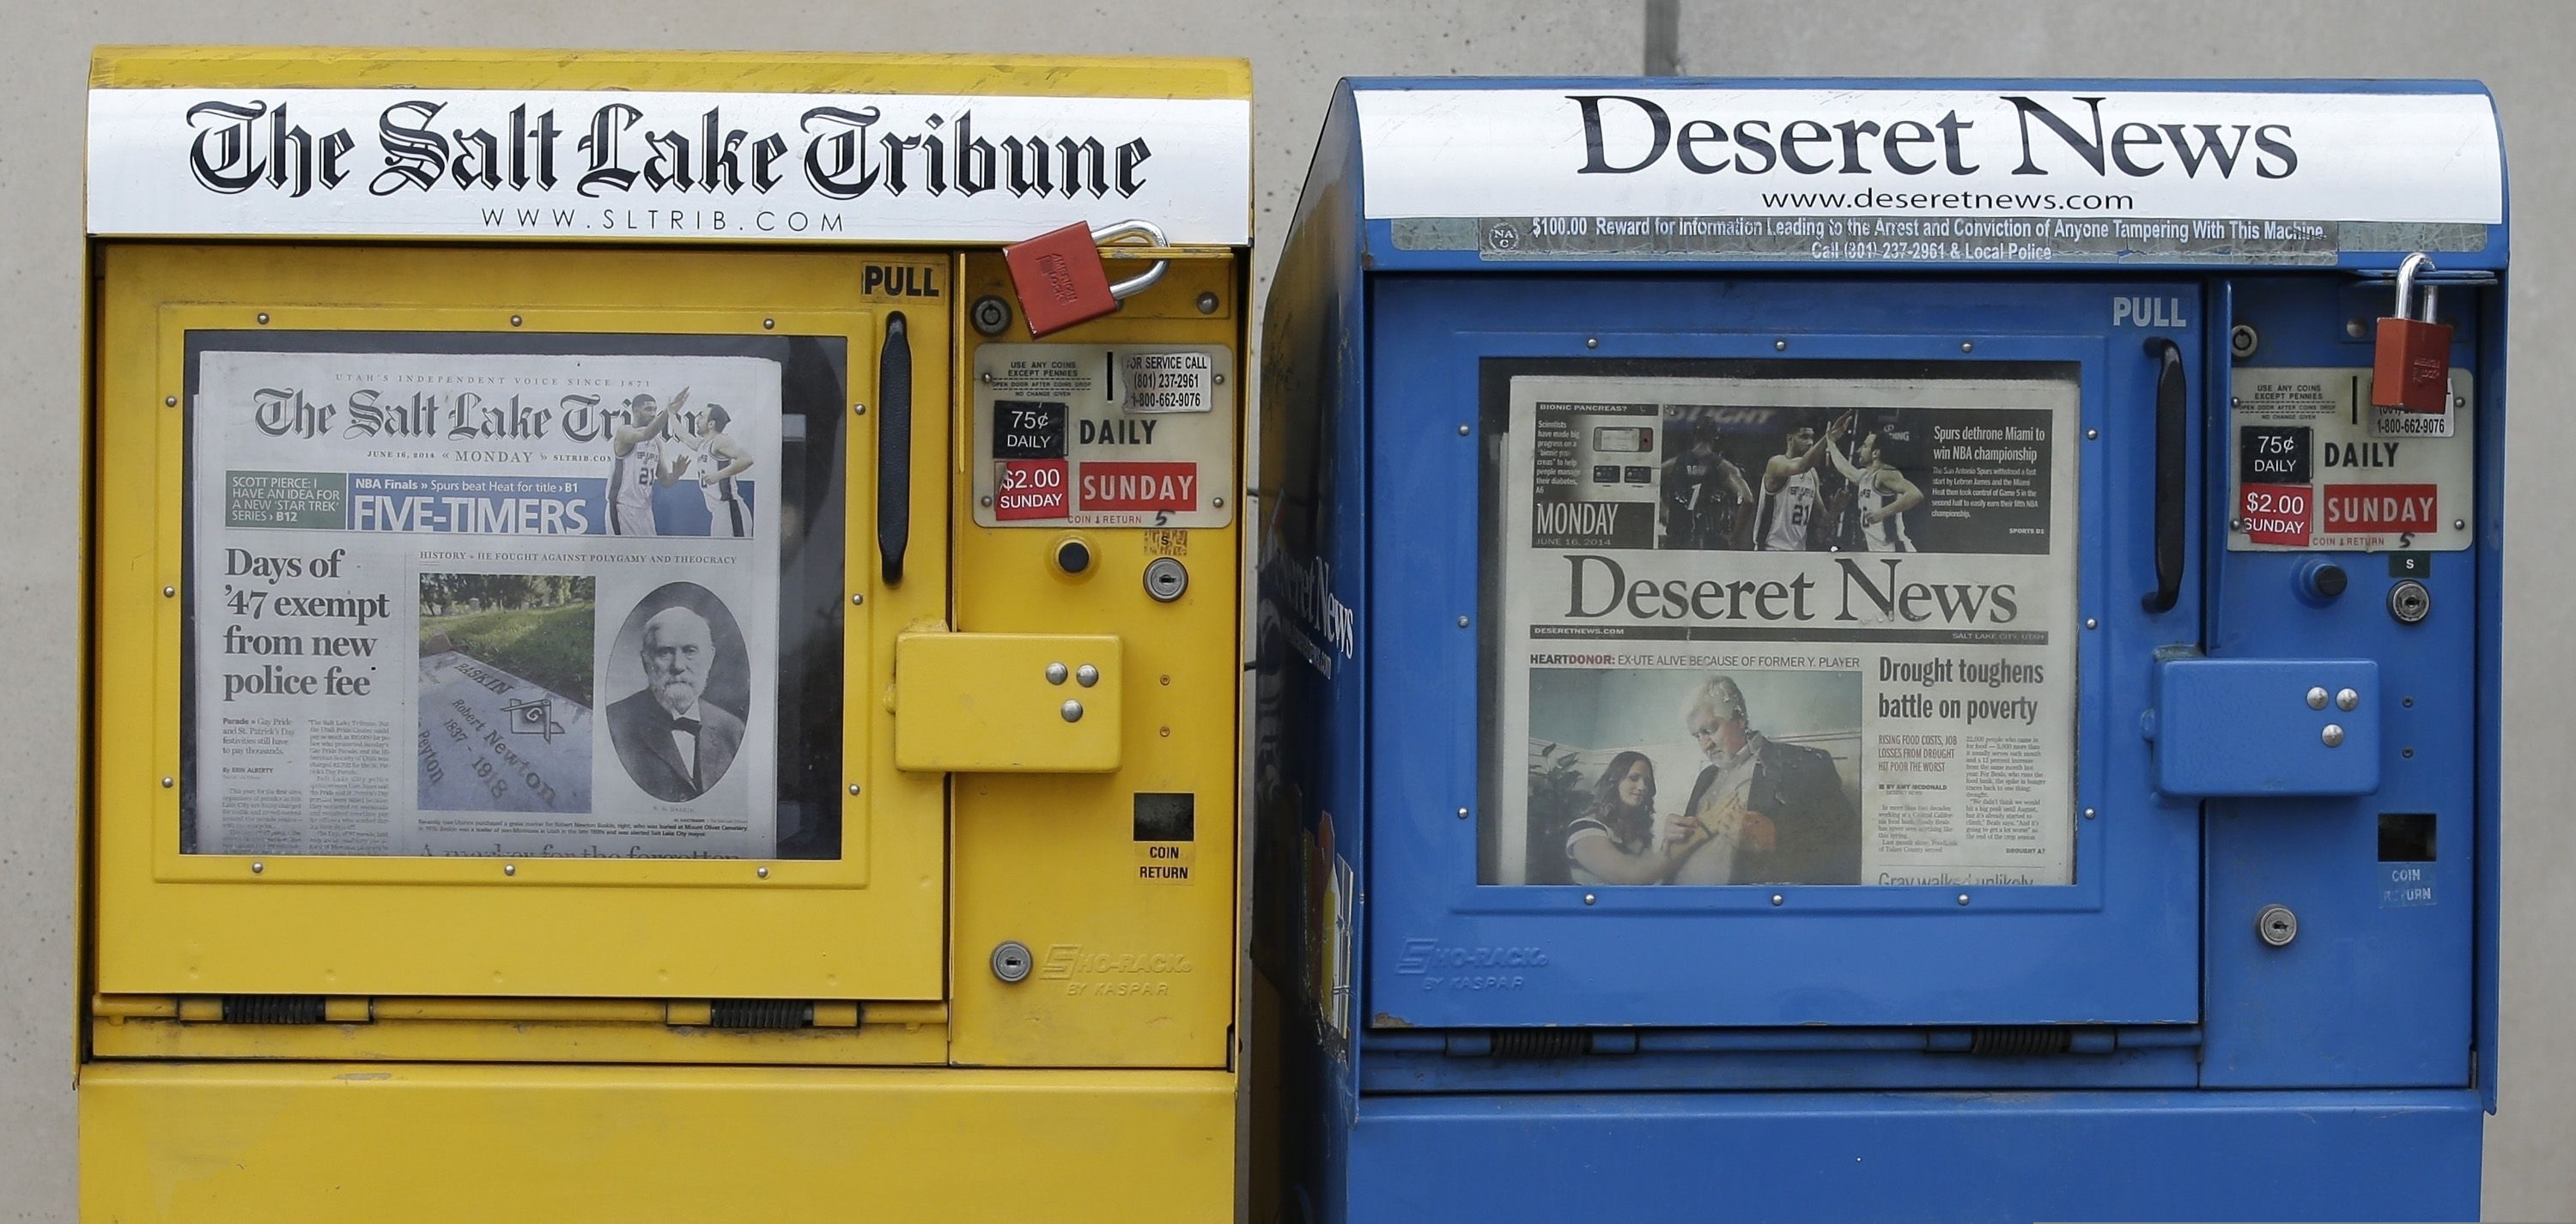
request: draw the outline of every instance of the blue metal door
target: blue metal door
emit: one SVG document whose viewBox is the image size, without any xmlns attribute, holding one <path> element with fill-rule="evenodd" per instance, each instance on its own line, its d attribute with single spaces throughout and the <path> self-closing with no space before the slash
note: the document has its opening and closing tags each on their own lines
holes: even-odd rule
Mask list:
<svg viewBox="0 0 2576 1224">
<path fill-rule="evenodd" d="M 2199 557 L 2181 551 L 2187 526 L 2200 521 L 2199 419 L 2211 354 L 2197 285 L 1989 280 L 1385 275 L 1373 286 L 1368 624 L 1373 626 L 1366 1005 L 1371 1027 L 2190 1024 L 2200 1015 L 2201 808 L 2156 793 L 2142 727 L 2156 652 L 2199 645 Z M 1813 376 L 1929 385 L 2061 387 L 2046 430 L 2066 439 L 2074 521 L 2051 522 L 2051 549 L 2073 552 L 2055 605 L 2066 614 L 2019 637 L 2071 636 L 2074 677 L 2051 680 L 2071 704 L 2069 777 L 2054 778 L 2036 820 L 2063 823 L 2064 866 L 2041 883 L 1810 882 L 1663 886 L 1550 882 L 1555 832 L 1524 810 L 1507 838 L 1494 817 L 1527 770 L 1552 698 L 1505 701 L 1529 656 L 1507 656 L 1495 628 L 1514 616 L 1504 585 L 1497 472 L 1540 425 L 1512 405 L 1515 379 L 1633 379 L 1801 387 Z M 1710 527 L 1749 548 L 1781 537 L 1783 505 L 1837 512 L 1776 473 L 1730 486 L 1759 521 Z M 1895 563 L 1852 535 L 1809 534 L 1821 575 L 1891 575 Z M 1633 435 L 1613 429 L 1583 441 L 1660 462 L 1679 437 L 1646 415 Z M 1727 589 L 1724 552 L 1684 560 L 1674 598 Z M 1849 653 L 1861 674 L 1887 666 L 1870 637 L 1825 629 L 1805 640 Z M 1863 766 L 1828 736 L 1795 753 L 1834 758 L 1847 786 Z M 1705 687 L 1693 720 L 1743 716 L 1743 696 L 1709 702 Z M 1605 461 L 1583 479 L 1643 480 L 1650 472 Z M 1692 788 L 1677 768 L 1662 786 L 1670 798 L 1707 787 L 1714 767 Z M 1610 767 L 1568 750 L 1566 772 L 1605 774 Z M 1862 802 L 1874 846 L 1898 837 Z M 1858 724 L 1906 712 L 1873 702 Z"/>
</svg>

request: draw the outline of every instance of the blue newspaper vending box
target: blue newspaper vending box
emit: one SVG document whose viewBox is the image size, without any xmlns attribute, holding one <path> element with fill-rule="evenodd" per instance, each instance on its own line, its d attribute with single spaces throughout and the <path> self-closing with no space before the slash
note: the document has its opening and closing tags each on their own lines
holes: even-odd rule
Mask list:
<svg viewBox="0 0 2576 1224">
<path fill-rule="evenodd" d="M 1256 1068 L 1281 1115 L 1283 1220 L 2473 1218 L 2484 1120 L 2496 1099 L 2497 748 L 2507 222 L 2499 123 L 2474 83 L 1443 80 L 1351 80 L 1338 89 L 1271 293 L 1262 369 L 1258 992 L 1282 1018 Z"/>
</svg>

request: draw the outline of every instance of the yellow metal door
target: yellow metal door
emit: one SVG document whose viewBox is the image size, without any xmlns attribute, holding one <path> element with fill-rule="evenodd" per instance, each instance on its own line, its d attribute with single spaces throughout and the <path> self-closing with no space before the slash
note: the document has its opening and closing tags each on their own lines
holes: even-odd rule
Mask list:
<svg viewBox="0 0 2576 1224">
<path fill-rule="evenodd" d="M 948 601 L 949 320 L 946 299 L 920 296 L 951 273 L 938 256 L 854 253 L 124 244 L 104 248 L 96 370 L 94 845 L 95 986 L 102 1016 L 152 1018 L 206 996 L 323 996 L 340 1015 L 471 1014 L 505 1020 L 510 999 L 626 1000 L 593 1021 L 652 1016 L 704 1024 L 709 1000 L 806 1000 L 817 1025 L 885 1000 L 915 1029 L 944 1017 L 945 776 L 899 770 L 885 694 L 900 633 L 944 623 Z M 436 666 L 505 673 L 480 656 L 505 632 L 471 614 L 503 605 L 447 590 L 486 570 L 537 580 L 559 611 L 591 591 L 589 640 L 600 661 L 566 665 L 558 690 L 597 680 L 586 704 L 556 691 L 555 733 L 575 706 L 591 718 L 590 749 L 647 788 L 636 751 L 725 737 L 712 712 L 729 639 L 714 629 L 698 719 L 624 732 L 614 689 L 692 630 L 644 625 L 647 602 L 615 603 L 604 588 L 650 586 L 658 567 L 721 567 L 717 549 L 674 536 L 599 539 L 600 588 L 513 554 L 506 534 L 418 552 L 417 572 L 340 573 L 313 532 L 273 533 L 281 547 L 208 552 L 194 533 L 243 527 L 243 516 L 332 513 L 331 479 L 237 468 L 199 450 L 201 414 L 267 412 L 260 429 L 319 427 L 339 453 L 399 458 L 417 445 L 480 446 L 505 467 L 527 426 L 490 403 L 409 436 L 387 422 L 420 404 L 370 401 L 377 448 L 351 442 L 358 386 L 264 386 L 264 368 L 381 369 L 450 412 L 436 381 L 480 355 L 530 361 L 527 385 L 566 382 L 561 403 L 667 401 L 692 368 L 776 372 L 783 469 L 755 513 L 777 540 L 776 635 L 751 614 L 736 636 L 775 644 L 775 661 L 740 651 L 748 679 L 733 737 L 775 746 L 765 773 L 779 807 L 712 841 L 687 822 L 689 802 L 743 769 L 694 752 L 680 802 L 600 796 L 553 827 L 520 821 L 478 844 L 479 819 L 414 804 L 455 769 L 519 772 L 537 750 L 475 723 L 478 756 L 432 755 L 459 727 L 434 708 L 414 727 L 339 729 L 351 742 L 301 741 L 303 769 L 260 782 L 265 745 L 258 720 L 195 717 L 240 690 L 295 695 Z M 408 841 L 332 815 L 371 743 L 399 749 L 382 789 L 411 822 Z M 710 465 L 724 457 L 703 434 L 660 441 L 664 473 L 693 445 Z M 862 284 L 909 284 L 912 296 L 872 298 Z M 340 514 L 352 525 L 363 496 L 340 485 Z M 246 393 L 210 401 L 219 369 Z M 266 796 L 215 813 L 213 794 Z M 426 1057 L 489 1056 L 468 1043 Z M 720 422 L 702 385 L 692 410 Z M 601 1046 L 569 1057 L 639 1057 Z"/>
</svg>

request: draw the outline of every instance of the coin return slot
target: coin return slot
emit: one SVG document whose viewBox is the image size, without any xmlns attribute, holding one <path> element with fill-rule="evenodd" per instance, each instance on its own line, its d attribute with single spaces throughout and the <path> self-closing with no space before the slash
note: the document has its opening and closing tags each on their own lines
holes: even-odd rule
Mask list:
<svg viewBox="0 0 2576 1224">
<path fill-rule="evenodd" d="M 2378 839 L 2378 859 L 2382 862 L 2433 862 L 2436 858 L 2436 815 L 2431 813 L 2383 813 L 2379 816 Z"/>
</svg>

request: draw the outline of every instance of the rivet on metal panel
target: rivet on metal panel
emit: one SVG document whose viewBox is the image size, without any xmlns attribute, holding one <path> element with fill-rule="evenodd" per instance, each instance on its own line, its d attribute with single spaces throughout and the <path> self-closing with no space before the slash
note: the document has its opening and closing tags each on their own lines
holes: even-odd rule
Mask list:
<svg viewBox="0 0 2576 1224">
<path fill-rule="evenodd" d="M 1599 343 L 1597 337 L 1587 337 L 1585 341 L 1585 348 L 1590 349 L 1598 348 Z"/>
<path fill-rule="evenodd" d="M 167 395 L 164 400 L 165 406 L 170 407 L 176 407 L 178 403 L 178 397 L 174 395 Z"/>
<path fill-rule="evenodd" d="M 2340 710 L 2348 712 L 2355 710 L 2359 703 L 2360 697 L 2356 690 L 2349 688 L 2342 688 L 2335 694 L 2335 703 Z"/>
<path fill-rule="evenodd" d="M 774 318 L 764 318 L 762 326 L 766 330 L 774 330 L 776 325 Z"/>
<path fill-rule="evenodd" d="M 1784 338 L 1774 340 L 1774 346 L 1775 351 L 1786 351 L 1789 346 L 1788 341 Z"/>
<path fill-rule="evenodd" d="M 2094 618 L 2087 618 L 2084 623 L 2084 627 L 2088 630 L 2093 630 L 2098 629 L 2099 621 Z"/>
<path fill-rule="evenodd" d="M 979 498 L 980 504 L 985 507 L 991 507 L 993 504 L 992 496 L 986 495 Z"/>
<path fill-rule="evenodd" d="M 2329 699 L 2329 693 L 2322 687 L 2313 687 L 2306 693 L 2306 702 L 2310 709 L 2322 710 Z"/>
<path fill-rule="evenodd" d="M 2229 524 L 2231 532 L 2240 533 L 2247 531 L 2248 525 L 2246 521 L 2241 519 L 2230 519 Z"/>
<path fill-rule="evenodd" d="M 1468 424 L 1462 423 L 1457 428 L 1457 433 L 1461 436 L 1468 436 L 1471 432 L 1471 428 Z"/>
<path fill-rule="evenodd" d="M 2099 436 L 2099 429 L 2088 428 L 2085 432 L 2085 437 L 2089 440 L 2098 440 Z"/>
<path fill-rule="evenodd" d="M 1462 820 L 1470 818 L 1470 809 L 1466 807 L 1458 807 L 1455 813 L 1457 818 Z"/>
<path fill-rule="evenodd" d="M 1224 385 L 1226 381 L 1226 376 L 1221 373 L 1216 373 L 1212 375 L 1212 383 L 1215 385 Z"/>
<path fill-rule="evenodd" d="M 853 782 L 846 785 L 846 790 L 849 795 L 855 796 L 862 793 L 862 789 L 860 784 Z"/>
<path fill-rule="evenodd" d="M 264 862 L 255 861 L 250 864 L 250 872 L 255 875 L 264 873 Z"/>
<path fill-rule="evenodd" d="M 1470 618 L 1466 616 L 1461 616 L 1456 619 L 1456 623 L 1459 628 L 1467 628 L 1470 624 Z"/>
<path fill-rule="evenodd" d="M 756 869 L 756 874 L 758 878 L 765 879 L 769 877 L 770 873 L 770 869 L 766 866 L 761 866 Z"/>
<path fill-rule="evenodd" d="M 2344 332 L 2349 339 L 2363 339 L 2369 334 L 2369 328 L 2363 319 L 2355 317 L 2347 320 L 2344 326 Z"/>
<path fill-rule="evenodd" d="M 1077 683 L 1084 687 L 1091 687 L 1096 685 L 1100 678 L 1100 673 L 1096 666 L 1089 664 L 1082 664 L 1075 670 L 1074 677 Z"/>
<path fill-rule="evenodd" d="M 518 327 L 523 326 L 524 319 L 521 315 L 514 314 L 510 317 L 509 322 L 512 327 Z"/>
<path fill-rule="evenodd" d="M 864 604 L 864 593 L 853 593 L 850 597 L 850 602 L 855 606 Z"/>
<path fill-rule="evenodd" d="M 1970 894 L 1962 893 L 1957 896 L 1957 903 L 1961 906 L 1966 906 L 1970 904 Z"/>
<path fill-rule="evenodd" d="M 1595 904 L 1597 899 L 1595 894 L 1589 893 L 1585 893 L 1582 898 L 1583 904 L 1589 906 Z"/>
<path fill-rule="evenodd" d="M 165 597 L 175 597 L 176 591 L 174 586 L 165 586 L 162 592 Z"/>
<path fill-rule="evenodd" d="M 1050 662 L 1043 671 L 1047 680 L 1052 685 L 1061 685 L 1068 679 L 1070 672 L 1066 665 L 1060 662 Z"/>
<path fill-rule="evenodd" d="M 2321 739 L 2324 745 L 2330 748 L 2338 747 L 2345 741 L 2345 730 L 2340 724 L 2329 724 L 2321 731 Z"/>
<path fill-rule="evenodd" d="M 2467 524 L 2464 518 L 2455 518 L 2453 525 L 2455 530 L 2465 529 Z"/>
<path fill-rule="evenodd" d="M 1078 722 L 1083 716 L 1084 711 L 1082 703 L 1078 700 L 1068 700 L 1061 706 L 1061 715 L 1067 723 Z"/>
<path fill-rule="evenodd" d="M 980 374 L 979 378 L 981 382 L 987 385 L 991 385 L 994 381 L 993 375 L 988 371 Z"/>
<path fill-rule="evenodd" d="M 270 321 L 270 315 L 265 312 L 261 312 L 256 315 L 256 322 L 261 325 L 267 325 Z"/>
<path fill-rule="evenodd" d="M 516 864 L 504 864 L 502 868 L 502 873 L 506 876 L 515 876 L 517 869 Z"/>
<path fill-rule="evenodd" d="M 1960 345 L 1960 351 L 1964 354 L 1973 352 L 1974 348 L 1973 342 L 1963 341 Z"/>
<path fill-rule="evenodd" d="M 1214 314 L 1219 306 L 1219 300 L 1216 294 L 1208 292 L 1200 294 L 1196 300 L 1196 307 L 1201 314 Z"/>
<path fill-rule="evenodd" d="M 1212 507 L 1222 509 L 1225 505 L 1225 498 L 1221 497 L 1212 498 Z"/>
<path fill-rule="evenodd" d="M 160 786 L 166 789 L 175 787 L 175 781 L 173 777 L 167 776 L 163 776 L 160 780 Z"/>
<path fill-rule="evenodd" d="M 2091 820 L 2097 818 L 2097 809 L 2091 807 L 2083 808 L 2082 814 L 2084 819 Z"/>
<path fill-rule="evenodd" d="M 1776 907 L 1784 905 L 1785 899 L 1784 895 L 1776 893 L 1770 897 L 1770 903 Z"/>
<path fill-rule="evenodd" d="M 854 403 L 853 408 L 854 415 L 865 415 L 867 411 L 867 406 L 863 403 Z"/>
</svg>

